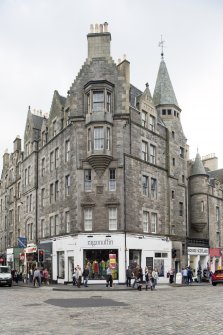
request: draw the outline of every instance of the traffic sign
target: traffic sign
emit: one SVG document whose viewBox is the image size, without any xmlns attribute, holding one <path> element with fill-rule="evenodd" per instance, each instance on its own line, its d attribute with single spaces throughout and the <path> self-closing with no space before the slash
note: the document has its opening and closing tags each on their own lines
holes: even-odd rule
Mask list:
<svg viewBox="0 0 223 335">
<path fill-rule="evenodd" d="M 23 237 L 18 237 L 18 245 L 19 247 L 26 248 L 27 246 L 27 238 Z"/>
</svg>

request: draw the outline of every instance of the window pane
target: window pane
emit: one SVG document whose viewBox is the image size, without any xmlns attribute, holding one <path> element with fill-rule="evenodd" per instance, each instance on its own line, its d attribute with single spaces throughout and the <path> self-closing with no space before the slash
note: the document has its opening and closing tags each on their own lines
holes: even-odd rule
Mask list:
<svg viewBox="0 0 223 335">
<path fill-rule="evenodd" d="M 104 128 L 102 127 L 95 127 L 94 130 L 94 148 L 95 150 L 99 150 L 104 149 Z"/>
<path fill-rule="evenodd" d="M 96 112 L 100 111 L 104 111 L 104 93 L 103 91 L 99 91 L 97 92 L 93 92 L 93 111 Z"/>
<path fill-rule="evenodd" d="M 109 208 L 109 230 L 117 230 L 117 208 Z"/>
<path fill-rule="evenodd" d="M 91 208 L 88 208 L 84 209 L 84 227 L 85 231 L 91 231 L 92 229 L 92 210 Z"/>
<path fill-rule="evenodd" d="M 112 191 L 116 190 L 116 170 L 114 169 L 110 169 L 109 172 L 109 190 Z"/>
</svg>

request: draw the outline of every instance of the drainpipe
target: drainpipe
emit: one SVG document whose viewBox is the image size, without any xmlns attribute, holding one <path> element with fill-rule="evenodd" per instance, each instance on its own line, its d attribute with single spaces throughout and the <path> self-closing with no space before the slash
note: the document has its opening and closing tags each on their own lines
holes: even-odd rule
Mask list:
<svg viewBox="0 0 223 335">
<path fill-rule="evenodd" d="M 35 207 L 36 205 L 35 218 L 35 224 L 36 232 L 36 236 L 35 241 L 37 246 L 38 244 L 38 164 L 39 166 L 38 157 L 38 142 L 36 142 L 36 147 L 37 145 L 36 150 L 36 199 L 35 203 L 36 201 Z"/>
</svg>

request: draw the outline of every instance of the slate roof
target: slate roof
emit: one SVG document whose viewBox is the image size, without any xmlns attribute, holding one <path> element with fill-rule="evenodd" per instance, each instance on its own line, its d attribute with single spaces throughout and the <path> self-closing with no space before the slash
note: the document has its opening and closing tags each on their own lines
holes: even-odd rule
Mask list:
<svg viewBox="0 0 223 335">
<path fill-rule="evenodd" d="M 213 178 L 218 180 L 223 183 L 223 169 L 218 169 L 220 170 L 209 171 L 208 174 L 210 178 Z"/>
<path fill-rule="evenodd" d="M 153 101 L 155 106 L 159 105 L 163 105 L 167 104 L 168 105 L 174 105 L 178 107 L 179 107 L 173 88 L 168 72 L 166 65 L 164 61 L 165 60 L 161 60 L 155 87 L 153 97 Z"/>
<path fill-rule="evenodd" d="M 197 153 L 194 163 L 192 167 L 192 169 L 191 176 L 196 175 L 207 175 L 207 173 L 202 162 L 201 158 L 199 153 Z"/>
<path fill-rule="evenodd" d="M 136 107 L 136 103 L 137 99 L 136 98 L 140 96 L 140 94 L 141 96 L 143 92 L 141 91 L 131 84 L 130 85 L 130 97 L 129 95 L 130 104 L 132 107 Z"/>
<path fill-rule="evenodd" d="M 43 116 L 39 116 L 34 114 L 30 114 L 32 115 L 33 124 L 35 129 L 37 129 L 41 130 L 43 120 Z"/>
</svg>

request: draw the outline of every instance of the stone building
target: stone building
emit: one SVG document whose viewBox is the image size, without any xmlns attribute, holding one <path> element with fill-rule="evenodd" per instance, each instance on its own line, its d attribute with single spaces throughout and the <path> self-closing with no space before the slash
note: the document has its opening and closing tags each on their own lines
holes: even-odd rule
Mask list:
<svg viewBox="0 0 223 335">
<path fill-rule="evenodd" d="M 38 261 L 36 253 L 39 249 L 44 251 L 43 265 L 49 267 L 53 280 L 63 283 L 71 280 L 75 264 L 89 265 L 91 281 L 105 280 L 106 266 L 111 265 L 114 281 L 125 283 L 125 271 L 128 266 L 133 268 L 137 265 L 156 267 L 159 271 L 160 281 L 167 281 L 167 274 L 170 268 L 177 270 L 191 262 L 195 270 L 200 266 L 204 268 L 208 266 L 209 258 L 209 247 L 221 249 L 222 177 L 216 184 L 216 175 L 208 169 L 211 165 L 207 163 L 205 169 L 199 154 L 194 162 L 189 161 L 189 150 L 181 122 L 181 111 L 162 55 L 153 97 L 147 84 L 142 92 L 130 83 L 130 62 L 126 59 L 115 63 L 110 54 L 111 35 L 106 24 L 91 26 L 91 32 L 87 35 L 88 45 L 88 53 L 87 58 L 68 91 L 67 96 L 63 97 L 55 90 L 53 97 L 49 117 L 28 111 L 24 136 L 24 151 L 21 147 L 21 140 L 17 137 L 14 143 L 14 153 L 4 153 L 0 193 L 0 253 L 8 262 L 26 272 Z M 18 238 L 20 242 L 27 239 L 28 245 L 18 251 Z M 218 207 L 219 215 L 216 223 L 216 211 Z"/>
</svg>

